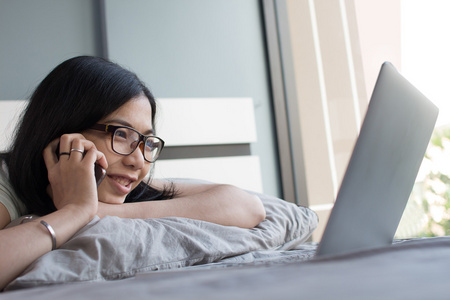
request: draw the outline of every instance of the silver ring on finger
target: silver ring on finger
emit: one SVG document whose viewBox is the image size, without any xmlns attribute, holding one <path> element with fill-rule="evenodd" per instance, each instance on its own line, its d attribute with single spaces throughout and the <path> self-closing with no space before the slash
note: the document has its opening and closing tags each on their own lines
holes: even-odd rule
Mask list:
<svg viewBox="0 0 450 300">
<path fill-rule="evenodd" d="M 79 149 L 74 148 L 69 151 L 71 152 L 75 152 L 73 151 L 77 152 L 81 152 L 79 153 L 84 154 L 84 151 L 80 149 Z"/>
</svg>

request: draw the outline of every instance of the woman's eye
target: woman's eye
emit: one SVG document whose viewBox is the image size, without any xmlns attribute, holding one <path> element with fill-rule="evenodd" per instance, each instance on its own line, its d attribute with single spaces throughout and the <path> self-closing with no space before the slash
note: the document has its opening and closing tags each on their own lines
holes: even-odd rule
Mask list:
<svg viewBox="0 0 450 300">
<path fill-rule="evenodd" d="M 115 136 L 118 138 L 127 139 L 127 132 L 124 130 L 116 130 Z"/>
<path fill-rule="evenodd" d="M 147 149 L 151 150 L 157 147 L 158 145 L 153 141 L 149 139 L 148 139 L 145 145 Z"/>
</svg>

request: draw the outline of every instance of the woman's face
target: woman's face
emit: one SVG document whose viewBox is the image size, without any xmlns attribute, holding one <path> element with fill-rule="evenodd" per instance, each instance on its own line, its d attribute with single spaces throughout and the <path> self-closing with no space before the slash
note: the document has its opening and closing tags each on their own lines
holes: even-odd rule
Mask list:
<svg viewBox="0 0 450 300">
<path fill-rule="evenodd" d="M 108 168 L 106 171 L 106 176 L 98 188 L 98 197 L 100 202 L 115 204 L 123 203 L 126 197 L 144 178 L 149 173 L 151 164 L 144 160 L 143 154 L 139 147 L 131 154 L 126 156 L 115 153 L 111 147 L 111 134 L 93 130 L 88 130 L 82 133 L 86 138 L 94 143 L 97 149 L 104 154 L 108 163 Z M 111 114 L 99 121 L 98 124 L 119 125 L 127 126 L 133 128 L 142 134 L 147 135 L 153 134 L 152 119 L 152 111 L 150 103 L 148 99 L 145 95 L 141 95 L 132 99 Z"/>
</svg>

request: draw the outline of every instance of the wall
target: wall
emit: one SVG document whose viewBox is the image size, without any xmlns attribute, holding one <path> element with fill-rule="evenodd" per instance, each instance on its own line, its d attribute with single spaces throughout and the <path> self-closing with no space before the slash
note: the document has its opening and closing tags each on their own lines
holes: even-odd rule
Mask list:
<svg viewBox="0 0 450 300">
<path fill-rule="evenodd" d="M 276 146 L 267 68 L 262 19 L 259 1 L 223 0 L 171 0 L 161 1 L 155 0 L 111 1 L 105 0 L 107 37 L 107 50 L 111 59 L 119 61 L 136 71 L 150 86 L 155 95 L 162 98 L 181 97 L 248 97 L 253 99 L 254 103 L 258 142 L 251 145 L 251 153 L 260 157 L 264 192 L 273 195 L 280 195 Z"/>
<path fill-rule="evenodd" d="M 260 156 L 263 179 L 264 193 L 281 196 L 275 135 L 273 127 L 272 108 L 264 42 L 264 34 L 259 1 L 221 0 L 212 1 L 206 0 L 128 1 L 60 0 L 0 0 L 0 100 L 26 99 L 44 76 L 61 61 L 76 55 L 99 55 L 108 54 L 110 58 L 136 71 L 148 85 L 157 98 L 178 97 L 244 97 L 253 99 L 257 126 L 257 142 L 251 144 L 251 154 Z M 102 31 L 103 20 L 106 25 L 106 32 Z M 101 13 L 103 3 L 105 8 L 105 14 Z"/>
<path fill-rule="evenodd" d="M 35 87 L 53 67 L 62 61 L 70 57 L 83 54 L 88 55 L 99 55 L 101 51 L 95 1 L 91 0 L 73 0 L 69 1 L 41 0 L 37 1 L 29 0 L 0 0 L 0 100 L 11 100 L 28 98 Z"/>
</svg>

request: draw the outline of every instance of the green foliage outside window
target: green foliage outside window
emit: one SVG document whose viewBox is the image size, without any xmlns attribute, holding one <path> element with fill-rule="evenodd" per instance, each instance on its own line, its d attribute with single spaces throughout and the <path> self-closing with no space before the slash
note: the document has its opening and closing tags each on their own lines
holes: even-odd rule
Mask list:
<svg viewBox="0 0 450 300">
<path fill-rule="evenodd" d="M 416 184 L 414 188 L 396 234 L 396 238 L 423 237 L 439 236 L 450 235 L 450 127 L 443 127 L 435 130 L 432 137 L 419 173 Z"/>
</svg>

